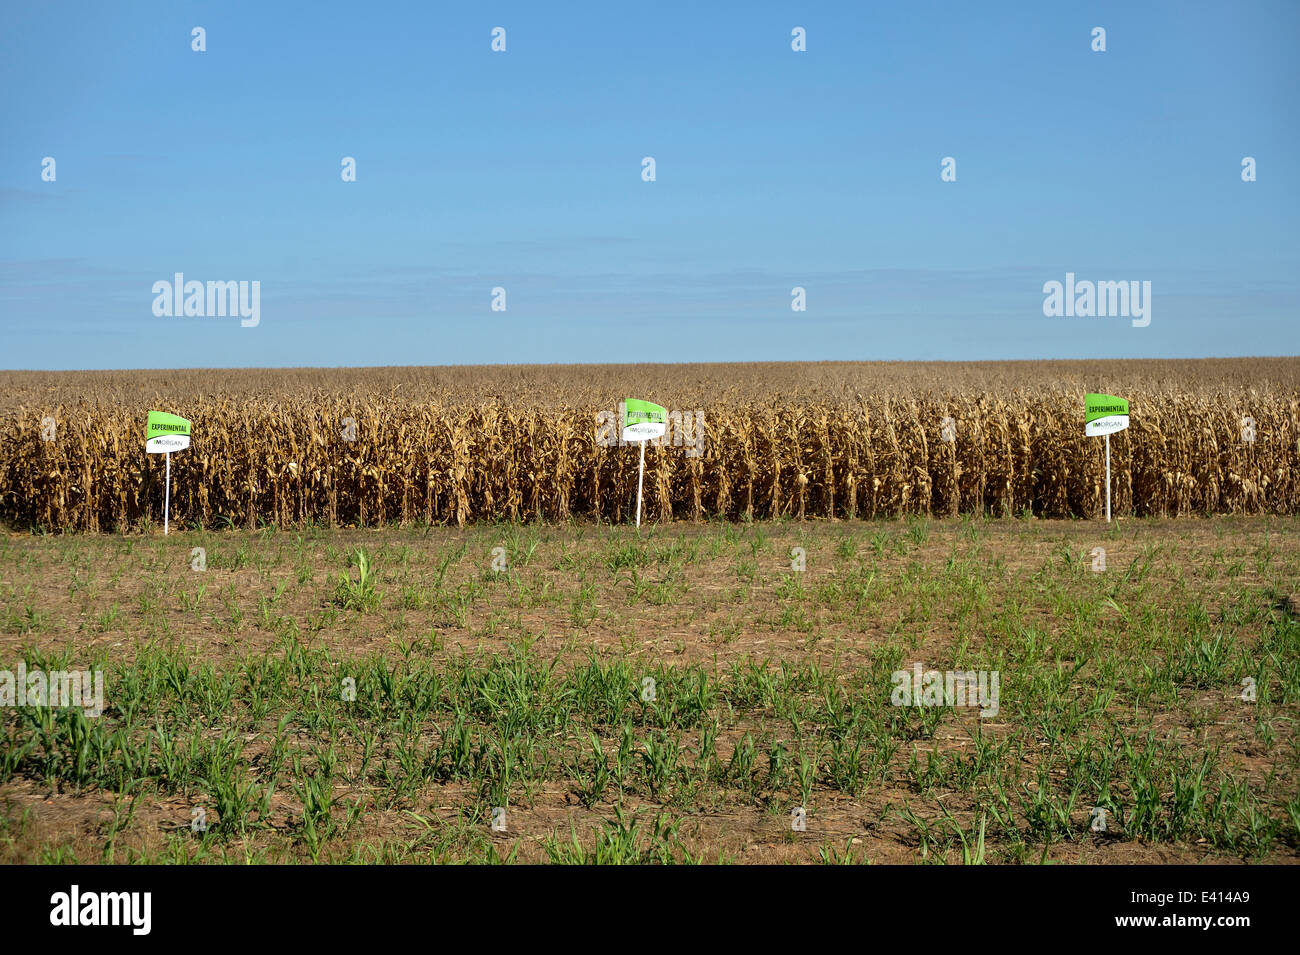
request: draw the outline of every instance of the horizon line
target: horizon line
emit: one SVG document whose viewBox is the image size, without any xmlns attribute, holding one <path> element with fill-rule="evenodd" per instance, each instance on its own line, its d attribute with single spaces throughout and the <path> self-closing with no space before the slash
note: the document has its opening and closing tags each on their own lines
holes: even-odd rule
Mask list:
<svg viewBox="0 0 1300 955">
<path fill-rule="evenodd" d="M 994 359 L 856 359 L 764 360 L 742 360 L 663 362 L 525 362 L 365 365 L 203 366 L 134 367 L 126 368 L 0 368 L 0 374 L 71 374 L 139 372 L 290 371 L 358 371 L 404 369 L 458 369 L 467 368 L 500 369 L 635 367 L 775 366 L 818 365 L 955 365 L 970 366 L 1003 364 L 1078 363 L 1113 362 L 1122 363 L 1197 362 L 1265 360 L 1269 361 L 1300 360 L 1300 354 L 1255 355 L 1241 355 L 1180 357 L 1016 358 Z"/>
</svg>

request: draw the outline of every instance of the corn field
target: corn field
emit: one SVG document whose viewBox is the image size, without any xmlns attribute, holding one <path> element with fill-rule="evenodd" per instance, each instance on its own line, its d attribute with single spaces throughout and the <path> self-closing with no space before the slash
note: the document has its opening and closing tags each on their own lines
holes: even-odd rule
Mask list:
<svg viewBox="0 0 1300 955">
<path fill-rule="evenodd" d="M 649 398 L 689 417 L 699 443 L 652 442 L 646 452 L 645 517 L 652 521 L 862 518 L 910 514 L 975 514 L 1097 518 L 1105 508 L 1104 440 L 1083 435 L 1083 394 L 1087 389 L 1119 394 L 1131 402 L 1132 427 L 1111 438 L 1113 510 L 1118 514 L 1155 515 L 1300 511 L 1300 386 L 1296 359 L 1240 359 L 1203 362 L 1042 363 L 1030 369 L 1010 363 L 950 367 L 852 364 L 489 369 L 344 371 L 329 387 L 313 384 L 307 371 L 56 373 L 0 372 L 0 520 L 14 527 L 67 531 L 122 531 L 162 520 L 164 458 L 144 452 L 145 412 L 164 409 L 193 421 L 193 447 L 172 456 L 171 520 L 176 526 L 357 525 L 578 520 L 628 521 L 636 504 L 637 446 L 604 446 L 597 427 L 626 395 Z"/>
</svg>

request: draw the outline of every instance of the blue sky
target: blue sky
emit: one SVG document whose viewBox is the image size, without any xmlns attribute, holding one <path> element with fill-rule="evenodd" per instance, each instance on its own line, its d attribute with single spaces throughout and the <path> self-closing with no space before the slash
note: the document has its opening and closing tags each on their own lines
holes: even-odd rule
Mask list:
<svg viewBox="0 0 1300 955">
<path fill-rule="evenodd" d="M 0 49 L 0 356 L 1 368 L 256 367 L 539 362 L 1160 357 L 1296 354 L 1300 308 L 1300 56 L 1300 5 L 1294 2 L 561 4 L 103 3 L 6 3 Z M 1043 283 L 1087 279 L 1152 282 L 1152 324 L 1136 329 L 1127 318 L 1045 318 Z M 260 281 L 261 323 L 252 329 L 229 317 L 155 317 L 153 283 L 179 272 L 192 281 Z M 1258 181 L 1241 181 L 1242 157 L 1256 158 Z M 342 157 L 356 158 L 357 182 L 341 181 Z M 942 158 L 955 158 L 957 182 L 940 181 Z M 807 311 L 791 311 L 792 287 L 806 288 Z M 791 51 L 793 27 L 806 28 L 807 52 Z M 1093 27 L 1106 28 L 1106 53 L 1091 50 Z M 194 26 L 206 29 L 206 53 L 190 49 Z M 656 182 L 642 181 L 642 157 L 655 157 Z M 495 26 L 506 28 L 506 52 L 490 50 Z M 506 312 L 489 309 L 496 286 L 506 288 Z M 56 159 L 56 181 L 41 180 L 45 156 Z"/>
</svg>

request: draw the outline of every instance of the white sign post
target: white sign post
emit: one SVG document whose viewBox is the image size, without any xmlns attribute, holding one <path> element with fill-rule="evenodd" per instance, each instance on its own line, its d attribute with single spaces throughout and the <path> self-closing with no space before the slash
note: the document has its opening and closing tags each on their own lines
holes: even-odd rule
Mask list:
<svg viewBox="0 0 1300 955">
<path fill-rule="evenodd" d="M 166 475 L 164 517 L 164 533 L 166 537 L 169 532 L 170 466 L 170 453 L 188 448 L 191 440 L 190 435 L 191 424 L 188 420 L 167 413 L 150 411 L 148 415 L 146 431 L 146 453 L 164 453 L 166 458 Z"/>
<path fill-rule="evenodd" d="M 640 456 L 636 516 L 636 525 L 639 530 L 642 499 L 645 453 L 645 445 L 647 441 L 665 435 L 667 428 L 667 413 L 665 408 L 646 401 L 628 398 L 625 402 L 623 440 L 640 443 Z"/>
<path fill-rule="evenodd" d="M 1111 522 L 1111 499 L 1110 434 L 1129 428 L 1129 405 L 1127 400 L 1109 395 L 1089 393 L 1085 397 L 1085 435 L 1090 436 L 1105 436 L 1106 513 L 1107 522 Z"/>
<path fill-rule="evenodd" d="M 636 525 L 639 530 L 642 497 L 644 470 L 645 448 L 645 443 L 643 440 L 640 444 L 640 454 L 637 501 L 636 512 Z"/>
</svg>

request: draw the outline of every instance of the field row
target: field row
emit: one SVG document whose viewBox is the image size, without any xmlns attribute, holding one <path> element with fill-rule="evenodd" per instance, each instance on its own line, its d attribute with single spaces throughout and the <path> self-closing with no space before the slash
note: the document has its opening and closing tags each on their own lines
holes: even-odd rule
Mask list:
<svg viewBox="0 0 1300 955">
<path fill-rule="evenodd" d="M 553 403 L 513 404 L 494 399 L 454 405 L 373 394 L 354 396 L 297 395 L 241 400 L 200 396 L 165 408 L 193 421 L 193 447 L 172 456 L 171 518 L 179 527 L 428 524 L 502 520 L 630 521 L 637 487 L 637 449 L 617 446 L 617 398 L 606 408 Z M 1083 436 L 1082 395 L 1045 389 L 1004 399 L 982 395 L 875 397 L 828 401 L 720 401 L 693 407 L 673 407 L 669 435 L 646 453 L 645 514 L 652 522 L 677 519 L 870 518 L 889 515 L 978 513 L 1097 518 L 1105 510 L 1103 440 Z M 1300 508 L 1300 390 L 1201 394 L 1131 393 L 1132 427 L 1111 439 L 1115 513 L 1158 516 L 1232 512 L 1296 513 Z M 86 531 L 123 530 L 162 520 L 163 459 L 143 452 L 144 403 L 80 403 L 17 411 L 0 416 L 0 519 L 20 527 Z"/>
</svg>

